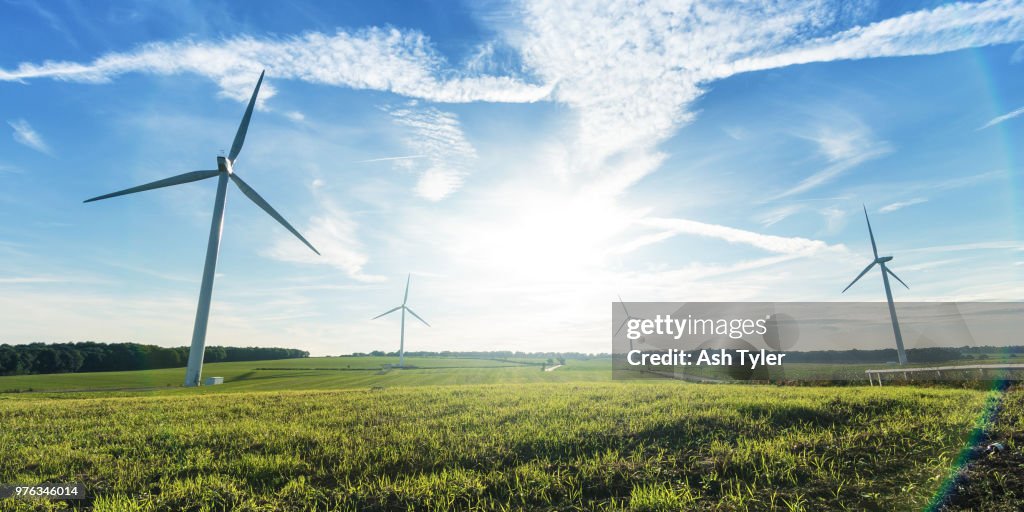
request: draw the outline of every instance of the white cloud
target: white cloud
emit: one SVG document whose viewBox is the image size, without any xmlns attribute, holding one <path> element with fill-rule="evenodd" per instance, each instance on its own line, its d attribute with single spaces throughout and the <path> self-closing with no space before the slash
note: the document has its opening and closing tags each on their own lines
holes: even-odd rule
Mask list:
<svg viewBox="0 0 1024 512">
<path fill-rule="evenodd" d="M 991 250 L 1024 251 L 1024 242 L 1018 241 L 993 241 L 989 242 L 976 242 L 955 244 L 939 246 L 921 247 L 901 250 L 902 253 L 925 252 L 945 252 L 962 251 Z"/>
<path fill-rule="evenodd" d="M 888 204 L 879 208 L 878 213 L 888 213 L 896 211 L 906 207 L 924 203 L 928 201 L 926 198 L 915 198 L 904 201 L 899 201 Z"/>
<path fill-rule="evenodd" d="M 364 268 L 369 258 L 357 236 L 357 225 L 346 212 L 328 200 L 322 198 L 320 205 L 322 209 L 321 213 L 311 218 L 306 229 L 300 231 L 317 247 L 322 254 L 318 256 L 289 234 L 279 236 L 273 245 L 265 254 L 277 260 L 297 263 L 330 265 L 343 271 L 349 278 L 362 282 L 375 282 L 384 280 L 383 277 L 365 273 Z M 322 179 L 319 184 L 314 182 L 314 191 L 323 187 Z"/>
<path fill-rule="evenodd" d="M 826 242 L 798 237 L 785 237 L 763 234 L 745 230 L 684 219 L 660 218 L 649 218 L 641 221 L 642 225 L 662 230 L 662 236 L 669 236 L 677 234 L 687 234 L 720 239 L 730 243 L 741 243 L 774 253 L 794 255 L 810 255 L 826 249 L 839 249 L 843 246 L 829 246 Z"/>
<path fill-rule="evenodd" d="M 425 108 L 409 105 L 405 107 L 388 109 L 396 123 L 406 129 L 405 144 L 413 151 L 422 156 L 426 164 L 422 166 L 416 166 L 414 157 L 391 157 L 395 161 L 419 171 L 420 177 L 415 188 L 417 195 L 432 201 L 437 201 L 446 197 L 461 187 L 465 176 L 469 173 L 471 164 L 477 159 L 476 149 L 467 141 L 456 115 L 430 107 Z M 373 159 L 379 161 L 384 159 Z"/>
<path fill-rule="evenodd" d="M 495 102 L 522 102 L 537 101 L 547 96 L 547 88 L 504 76 L 467 76 L 450 73 L 444 60 L 434 49 L 428 37 L 416 31 L 402 31 L 392 28 L 370 28 L 353 32 L 340 31 L 332 35 L 314 32 L 289 38 L 261 39 L 246 36 L 217 41 L 182 40 L 170 43 L 160 42 L 146 44 L 132 51 L 109 53 L 91 62 L 47 61 L 41 64 L 23 63 L 11 70 L 0 70 L 0 80 L 17 81 L 43 77 L 80 82 L 103 83 L 123 73 L 138 72 L 166 75 L 189 72 L 208 77 L 220 85 L 222 94 L 240 101 L 246 101 L 251 93 L 252 79 L 265 67 L 270 79 L 295 79 L 319 84 L 388 91 L 405 96 L 444 102 L 490 101 Z M 260 95 L 262 101 L 274 95 L 273 87 L 267 87 Z"/>
<path fill-rule="evenodd" d="M 527 0 L 522 3 L 522 20 L 502 20 L 498 24 L 508 40 L 521 51 L 525 67 L 547 84 L 553 84 L 552 99 L 574 108 L 577 123 L 566 164 L 570 172 L 596 172 L 615 155 L 629 152 L 635 155 L 654 148 L 694 116 L 688 107 L 710 82 L 741 72 L 844 58 L 927 54 L 1017 40 L 1024 38 L 1024 10 L 1019 2 L 996 0 L 973 4 L 960 4 L 914 13 L 829 35 L 836 24 L 851 25 L 834 3 L 818 1 L 681 3 L 669 0 L 645 2 L 641 4 L 553 0 Z M 825 183 L 859 163 L 884 153 L 883 147 L 874 151 L 836 160 L 830 166 L 789 192 L 795 194 Z M 847 14 L 863 15 L 867 10 L 854 9 Z"/>
<path fill-rule="evenodd" d="M 13 136 L 14 140 L 19 143 L 45 154 L 51 154 L 51 150 L 39 133 L 35 131 L 29 123 L 23 119 L 8 121 L 8 124 L 14 129 Z"/>
<path fill-rule="evenodd" d="M 1006 114 L 998 116 L 994 118 L 989 121 L 984 125 L 978 128 L 977 130 L 985 129 L 996 125 L 1024 114 L 1024 107 L 1022 107 Z"/>
<path fill-rule="evenodd" d="M 426 158 L 426 155 L 408 155 L 406 156 L 402 156 L 386 157 L 376 158 L 358 161 L 353 163 L 373 163 L 378 162 L 393 161 L 408 160 L 415 159 Z"/>
<path fill-rule="evenodd" d="M 298 111 L 289 111 L 284 113 L 285 117 L 295 122 L 300 123 L 306 119 L 304 114 Z"/>
<path fill-rule="evenodd" d="M 1024 4 L 1018 0 L 988 0 L 980 2 L 957 2 L 932 9 L 916 11 L 863 26 L 857 26 L 836 34 L 815 38 L 787 47 L 775 47 L 738 60 L 723 67 L 719 72 L 726 76 L 736 73 L 776 68 L 798 64 L 842 60 L 935 54 L 967 48 L 1009 43 L 1024 39 Z"/>
<path fill-rule="evenodd" d="M 610 157 L 626 153 L 650 162 L 645 153 L 658 145 L 694 116 L 687 108 L 710 82 L 738 73 L 804 63 L 889 56 L 918 55 L 1024 40 L 1024 4 L 1018 0 L 990 0 L 973 3 L 956 3 L 859 26 L 869 4 L 838 5 L 820 0 L 794 0 L 765 3 L 710 2 L 692 5 L 671 0 L 650 1 L 640 4 L 553 0 L 524 0 L 506 16 L 484 15 L 501 37 L 481 43 L 462 68 L 455 67 L 439 54 L 428 37 L 417 31 L 377 27 L 331 34 L 312 32 L 288 38 L 237 37 L 218 41 L 185 41 L 148 43 L 132 51 L 109 53 L 90 62 L 48 61 L 39 64 L 23 63 L 11 70 L 0 70 L 0 80 L 23 80 L 41 77 L 98 83 L 128 72 L 167 74 L 190 72 L 208 77 L 219 84 L 223 94 L 243 101 L 249 95 L 252 77 L 264 66 L 272 79 L 293 79 L 322 84 L 388 91 L 408 97 L 441 102 L 531 102 L 549 99 L 572 107 L 576 121 L 562 165 L 565 173 L 611 173 L 604 167 Z M 440 197 L 454 185 L 449 169 L 425 172 L 420 192 Z M 795 193 L 824 183 L 857 163 L 853 158 L 841 159 L 797 187 Z M 515 65 L 491 66 L 498 53 L 515 61 Z M 261 98 L 268 99 L 274 92 L 270 85 Z M 657 169 L 643 169 L 640 177 Z M 853 27 L 835 33 L 835 27 Z"/>
<path fill-rule="evenodd" d="M 792 204 L 772 209 L 757 216 L 757 220 L 762 226 L 769 227 L 795 214 L 803 209 L 802 205 Z"/>
</svg>

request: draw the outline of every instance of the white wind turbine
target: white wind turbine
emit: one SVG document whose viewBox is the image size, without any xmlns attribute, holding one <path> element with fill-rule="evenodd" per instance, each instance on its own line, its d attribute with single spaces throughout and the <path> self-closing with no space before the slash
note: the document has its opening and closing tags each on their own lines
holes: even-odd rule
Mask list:
<svg viewBox="0 0 1024 512">
<path fill-rule="evenodd" d="M 407 303 L 409 291 L 409 286 L 411 278 L 411 274 L 408 275 L 405 293 L 402 304 L 379 315 L 372 319 L 376 319 L 384 316 L 396 311 L 402 310 L 401 319 L 400 352 L 399 368 L 404 366 L 404 344 L 405 322 L 405 313 L 407 311 L 416 318 L 429 327 L 429 324 L 406 305 Z"/>
<path fill-rule="evenodd" d="M 902 284 L 905 288 L 910 289 L 898 276 L 887 267 L 886 263 L 892 260 L 892 256 L 879 257 L 875 241 L 868 216 L 865 205 L 864 210 L 865 217 L 869 231 L 873 252 L 875 259 L 843 290 L 843 294 L 851 287 L 875 265 L 879 265 L 882 273 L 884 288 L 894 332 L 899 362 L 900 365 L 905 365 L 907 361 L 892 294 L 888 277 L 890 275 Z"/>
<path fill-rule="evenodd" d="M 221 238 L 228 181 L 233 181 L 243 194 L 265 211 L 316 253 L 321 254 L 266 201 L 234 172 L 233 166 L 242 148 L 259 90 L 264 77 L 265 70 L 260 75 L 236 134 L 228 157 L 217 156 L 217 170 L 204 170 L 190 172 L 86 200 L 86 203 L 123 195 L 192 182 L 218 176 L 218 184 L 199 298 L 184 385 L 189 387 L 199 386 L 205 349 L 205 341 L 216 266 Z"/>
</svg>

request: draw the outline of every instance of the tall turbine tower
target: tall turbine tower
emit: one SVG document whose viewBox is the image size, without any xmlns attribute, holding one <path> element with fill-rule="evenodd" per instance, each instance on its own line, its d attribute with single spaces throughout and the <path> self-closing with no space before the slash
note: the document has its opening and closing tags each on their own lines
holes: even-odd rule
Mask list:
<svg viewBox="0 0 1024 512">
<path fill-rule="evenodd" d="M 420 317 L 406 305 L 407 303 L 409 291 L 409 285 L 411 278 L 411 274 L 408 275 L 405 293 L 402 304 L 375 317 L 373 319 L 379 318 L 398 310 L 402 310 L 401 319 L 400 352 L 400 356 L 399 367 L 404 367 L 404 343 L 405 321 L 405 312 L 408 311 L 409 313 L 429 327 L 428 323 Z"/>
<path fill-rule="evenodd" d="M 882 273 L 884 288 L 894 332 L 899 362 L 900 365 L 905 365 L 907 361 L 892 294 L 888 277 L 890 275 L 902 284 L 905 288 L 910 289 L 898 276 L 887 267 L 886 263 L 892 260 L 892 256 L 879 257 L 875 241 L 868 216 L 865 205 L 864 210 L 865 217 L 869 231 L 873 252 L 875 259 L 843 290 L 843 294 L 851 287 L 875 265 L 879 265 Z"/>
<path fill-rule="evenodd" d="M 229 178 L 240 189 L 242 193 L 281 224 L 317 254 L 321 254 L 266 201 L 234 172 L 233 166 L 242 148 L 259 90 L 264 77 L 265 71 L 261 73 L 236 134 L 228 157 L 217 156 L 217 170 L 204 170 L 190 172 L 86 200 L 86 203 L 118 196 L 197 181 L 217 176 L 218 184 L 198 304 L 184 385 L 189 387 L 200 385 L 200 381 L 205 348 L 205 341 L 216 266 L 222 230 L 227 189 Z"/>
</svg>

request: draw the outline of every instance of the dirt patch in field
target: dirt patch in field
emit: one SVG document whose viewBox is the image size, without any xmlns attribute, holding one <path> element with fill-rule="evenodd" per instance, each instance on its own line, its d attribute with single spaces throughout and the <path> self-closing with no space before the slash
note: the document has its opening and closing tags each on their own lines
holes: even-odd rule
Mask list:
<svg viewBox="0 0 1024 512">
<path fill-rule="evenodd" d="M 1024 510 L 1024 387 L 1017 385 L 1005 391 L 1000 401 L 990 412 L 990 421 L 987 428 L 980 432 L 950 484 L 945 495 L 931 509 L 936 512 L 997 511 L 1014 512 Z"/>
</svg>

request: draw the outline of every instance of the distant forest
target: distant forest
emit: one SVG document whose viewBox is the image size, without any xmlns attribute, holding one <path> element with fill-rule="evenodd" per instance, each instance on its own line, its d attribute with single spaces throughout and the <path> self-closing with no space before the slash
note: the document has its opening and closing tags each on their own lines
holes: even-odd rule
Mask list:
<svg viewBox="0 0 1024 512">
<path fill-rule="evenodd" d="M 119 343 L 77 342 L 52 344 L 35 343 L 22 345 L 0 345 L 0 375 L 11 375 L 138 370 L 182 367 L 187 364 L 189 347 L 174 347 L 170 348 L 132 343 Z M 230 347 L 212 346 L 205 349 L 204 363 L 265 360 L 309 357 L 309 352 L 295 349 L 255 347 Z"/>
</svg>

